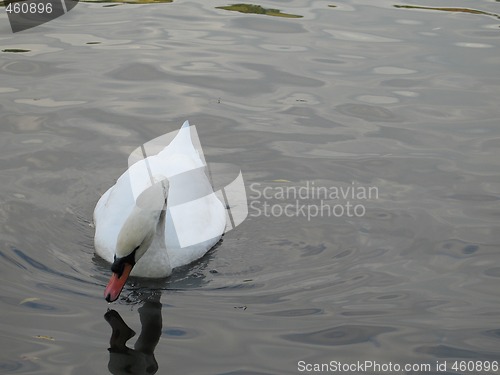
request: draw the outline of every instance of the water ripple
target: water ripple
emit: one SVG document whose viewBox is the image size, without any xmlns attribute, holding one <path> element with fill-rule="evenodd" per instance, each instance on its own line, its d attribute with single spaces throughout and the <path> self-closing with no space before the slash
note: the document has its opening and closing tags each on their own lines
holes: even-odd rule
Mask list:
<svg viewBox="0 0 500 375">
<path fill-rule="evenodd" d="M 293 334 L 283 335 L 284 340 L 297 341 L 309 344 L 325 346 L 333 346 L 350 345 L 362 343 L 371 342 L 377 346 L 376 341 L 378 336 L 387 333 L 395 331 L 394 327 L 384 327 L 360 325 L 342 325 L 318 331 L 298 334 Z"/>
</svg>

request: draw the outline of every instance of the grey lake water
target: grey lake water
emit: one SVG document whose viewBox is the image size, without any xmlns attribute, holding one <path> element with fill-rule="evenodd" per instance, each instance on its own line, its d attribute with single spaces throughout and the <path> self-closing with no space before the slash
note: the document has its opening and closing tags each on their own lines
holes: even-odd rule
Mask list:
<svg viewBox="0 0 500 375">
<path fill-rule="evenodd" d="M 0 374 L 295 374 L 304 373 L 393 374 L 498 374 L 500 363 L 500 2 L 491 0 L 425 0 L 265 1 L 252 5 L 218 9 L 235 3 L 221 1 L 177 0 L 171 3 L 137 4 L 82 2 L 61 18 L 22 32 L 12 33 L 3 7 L 0 16 L 0 310 Z M 143 143 L 179 128 L 185 119 L 194 124 L 218 189 L 233 180 L 241 169 L 246 189 L 248 217 L 225 235 L 222 242 L 197 263 L 176 270 L 170 278 L 159 280 L 131 279 L 117 302 L 107 305 L 102 293 L 110 275 L 109 265 L 94 255 L 92 213 L 97 200 L 126 168 L 129 154 Z"/>
</svg>

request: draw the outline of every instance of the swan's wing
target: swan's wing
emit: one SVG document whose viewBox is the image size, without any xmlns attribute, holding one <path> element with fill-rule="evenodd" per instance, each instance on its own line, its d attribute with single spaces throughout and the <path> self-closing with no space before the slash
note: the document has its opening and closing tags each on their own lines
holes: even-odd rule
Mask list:
<svg viewBox="0 0 500 375">
<path fill-rule="evenodd" d="M 165 231 L 165 241 L 172 268 L 187 264 L 201 257 L 219 241 L 225 229 L 226 223 L 226 215 L 225 208 L 215 194 L 208 177 L 207 168 L 195 128 L 186 121 L 168 147 L 158 154 L 160 161 L 169 164 L 169 176 L 169 187 Z"/>
<path fill-rule="evenodd" d="M 213 194 L 185 204 L 180 206 L 175 206 L 167 210 L 165 232 L 165 241 L 172 269 L 173 268 L 188 264 L 201 257 L 219 241 L 224 231 L 226 224 L 226 215 L 224 207 L 217 197 Z"/>
<path fill-rule="evenodd" d="M 169 179 L 169 187 L 165 231 L 165 241 L 172 268 L 187 264 L 201 257 L 218 242 L 225 229 L 226 223 L 226 215 L 225 208 L 214 193 L 204 168 L 198 168 L 186 173 L 175 176 Z"/>
</svg>

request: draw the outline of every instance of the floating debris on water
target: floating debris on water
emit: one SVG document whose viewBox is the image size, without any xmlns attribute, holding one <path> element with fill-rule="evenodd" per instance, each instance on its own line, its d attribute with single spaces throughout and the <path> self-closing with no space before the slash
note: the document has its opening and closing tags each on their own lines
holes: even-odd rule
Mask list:
<svg viewBox="0 0 500 375">
<path fill-rule="evenodd" d="M 260 14 L 264 15 L 280 17 L 291 18 L 302 18 L 303 16 L 294 14 L 282 13 L 279 9 L 265 8 L 259 5 L 239 3 L 240 4 L 232 4 L 234 5 L 216 7 L 216 9 L 221 9 L 231 11 L 236 11 L 242 13 Z"/>
</svg>

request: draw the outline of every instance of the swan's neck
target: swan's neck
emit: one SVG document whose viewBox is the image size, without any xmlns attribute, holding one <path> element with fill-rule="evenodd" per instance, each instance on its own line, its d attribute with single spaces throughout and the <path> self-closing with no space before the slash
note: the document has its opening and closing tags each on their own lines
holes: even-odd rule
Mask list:
<svg viewBox="0 0 500 375">
<path fill-rule="evenodd" d="M 126 256 L 139 247 L 136 256 L 136 261 L 144 254 L 151 244 L 155 235 L 161 214 L 163 213 L 166 206 L 166 187 L 161 183 L 152 186 L 137 198 L 136 204 L 125 221 L 118 236 L 116 252 L 116 257 L 121 257 Z"/>
</svg>

